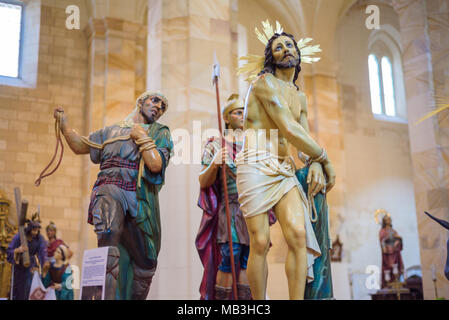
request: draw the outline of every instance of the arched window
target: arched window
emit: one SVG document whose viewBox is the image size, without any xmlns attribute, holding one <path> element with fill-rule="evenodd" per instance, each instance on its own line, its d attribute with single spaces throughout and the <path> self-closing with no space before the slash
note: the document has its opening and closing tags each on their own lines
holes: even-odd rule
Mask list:
<svg viewBox="0 0 449 320">
<path fill-rule="evenodd" d="M 400 34 L 393 26 L 386 24 L 381 29 L 371 32 L 368 42 L 368 64 L 369 86 L 371 97 L 371 111 L 376 119 L 381 120 L 405 123 L 407 122 L 407 118 L 405 92 L 404 79 L 402 67 L 402 49 L 401 45 Z"/>
<path fill-rule="evenodd" d="M 390 58 L 386 56 L 381 57 L 379 65 L 379 58 L 374 54 L 370 54 L 368 58 L 369 75 L 371 98 L 371 105 L 373 114 L 392 116 L 393 117 L 397 115 L 396 108 L 396 104 L 393 74 L 393 70 Z"/>
<path fill-rule="evenodd" d="M 396 106 L 394 90 L 393 77 L 392 66 L 389 58 L 384 56 L 381 61 L 382 71 L 382 83 L 384 102 L 384 106 L 385 114 L 389 116 L 396 116 Z"/>
<path fill-rule="evenodd" d="M 12 2 L 2 1 L 0 4 L 0 39 L 1 43 L 0 58 L 0 76 L 10 77 L 15 78 L 19 78 L 20 52 L 22 21 L 22 5 Z"/>
<path fill-rule="evenodd" d="M 378 60 L 376 56 L 372 54 L 370 54 L 368 59 L 369 73 L 370 88 L 371 98 L 371 102 L 372 112 L 375 114 L 382 114 L 382 99 L 381 95 L 380 76 L 380 72 Z"/>
</svg>

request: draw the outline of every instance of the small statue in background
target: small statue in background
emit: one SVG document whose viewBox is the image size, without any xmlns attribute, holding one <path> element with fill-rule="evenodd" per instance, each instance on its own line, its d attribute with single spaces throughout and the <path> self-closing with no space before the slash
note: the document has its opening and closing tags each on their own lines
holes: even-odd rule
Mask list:
<svg viewBox="0 0 449 320">
<path fill-rule="evenodd" d="M 13 237 L 18 231 L 16 227 L 10 223 L 9 219 L 10 209 L 10 200 L 6 196 L 0 188 L 0 298 L 9 298 L 12 271 L 11 266 L 7 261 L 7 248 Z"/>
<path fill-rule="evenodd" d="M 331 261 L 334 262 L 341 262 L 342 260 L 342 249 L 343 245 L 340 241 L 339 237 L 337 234 L 337 239 L 332 243 L 331 256 Z"/>
<path fill-rule="evenodd" d="M 57 236 L 57 230 L 56 226 L 54 222 L 50 222 L 47 226 L 46 228 L 46 232 L 48 240 L 47 253 L 49 258 L 53 257 L 56 250 L 60 245 L 65 245 L 68 251 L 68 255 L 67 258 L 69 259 L 72 257 L 73 253 L 70 249 L 64 242 L 62 239 L 57 239 L 56 234 Z"/>
<path fill-rule="evenodd" d="M 54 251 L 53 258 L 49 270 L 45 270 L 42 274 L 42 281 L 45 287 L 50 287 L 54 288 L 57 300 L 74 300 L 74 294 L 72 286 L 72 271 L 69 262 L 71 252 L 67 246 L 61 243 Z"/>
<path fill-rule="evenodd" d="M 382 251 L 382 288 L 386 288 L 392 282 L 400 280 L 400 276 L 404 274 L 404 266 L 401 254 L 403 246 L 402 239 L 392 227 L 392 220 L 389 214 L 385 214 L 382 220 L 382 227 L 379 233 L 379 238 Z"/>
<path fill-rule="evenodd" d="M 24 266 L 19 255 L 25 251 L 25 247 L 21 245 L 19 233 L 16 234 L 13 238 L 7 249 L 7 261 L 13 265 L 13 271 L 12 300 L 28 300 L 32 280 L 34 271 L 39 270 L 39 266 L 44 269 L 48 269 L 49 265 L 47 254 L 47 244 L 44 238 L 40 233 L 40 220 L 37 216 L 33 216 L 32 220 L 27 220 L 25 231 L 30 259 L 30 265 L 27 267 Z"/>
</svg>

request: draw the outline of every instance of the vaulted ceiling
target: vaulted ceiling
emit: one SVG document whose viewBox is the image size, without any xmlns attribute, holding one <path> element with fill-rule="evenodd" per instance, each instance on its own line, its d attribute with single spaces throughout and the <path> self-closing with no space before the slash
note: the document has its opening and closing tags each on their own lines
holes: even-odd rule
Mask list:
<svg viewBox="0 0 449 320">
<path fill-rule="evenodd" d="M 272 12 L 285 17 L 292 28 L 310 36 L 314 37 L 318 35 L 322 32 L 328 32 L 335 29 L 336 24 L 340 18 L 357 0 L 279 0 L 275 1 L 269 0 L 259 0 L 258 3 L 268 12 Z"/>
<path fill-rule="evenodd" d="M 332 67 L 333 63 L 335 34 L 339 20 L 344 14 L 357 0 L 258 0 L 253 3 L 260 6 L 264 11 L 283 18 L 285 29 L 299 37 L 311 37 L 315 39 L 314 43 L 319 43 L 323 51 L 321 55 L 323 62 L 316 66 L 319 69 L 314 72 L 327 73 L 333 73 Z M 134 0 L 130 1 L 116 0 L 83 0 L 89 17 L 99 18 L 106 17 L 114 17 L 138 23 L 145 23 L 147 8 L 149 4 L 150 0 Z M 174 0 L 161 0 L 164 1 L 176 1 Z"/>
<path fill-rule="evenodd" d="M 258 0 L 257 3 L 261 5 L 267 12 L 273 12 L 286 18 L 290 27 L 303 33 L 314 37 L 322 31 L 326 32 L 335 29 L 335 25 L 344 12 L 354 4 L 358 0 Z M 137 22 L 143 22 L 145 18 L 146 10 L 149 0 L 134 0 L 130 1 L 116 0 L 84 0 L 88 13 L 90 17 L 100 18 L 104 16 L 121 18 L 127 20 Z M 175 1 L 173 0 L 162 0 L 165 1 Z"/>
</svg>

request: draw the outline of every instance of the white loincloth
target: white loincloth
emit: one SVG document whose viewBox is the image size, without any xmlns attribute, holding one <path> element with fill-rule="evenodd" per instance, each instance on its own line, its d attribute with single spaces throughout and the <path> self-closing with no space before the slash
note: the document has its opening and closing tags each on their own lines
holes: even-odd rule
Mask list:
<svg viewBox="0 0 449 320">
<path fill-rule="evenodd" d="M 265 213 L 276 205 L 286 193 L 296 186 L 298 188 L 302 201 L 305 223 L 307 255 L 307 281 L 310 282 L 314 280 L 313 265 L 315 259 L 322 255 L 310 220 L 309 209 L 309 204 L 306 195 L 295 174 L 295 166 L 292 157 L 282 157 L 276 156 L 266 151 L 247 150 L 238 153 L 236 157 L 237 173 L 237 178 L 236 182 L 239 196 L 240 208 L 245 218 L 251 217 Z"/>
</svg>

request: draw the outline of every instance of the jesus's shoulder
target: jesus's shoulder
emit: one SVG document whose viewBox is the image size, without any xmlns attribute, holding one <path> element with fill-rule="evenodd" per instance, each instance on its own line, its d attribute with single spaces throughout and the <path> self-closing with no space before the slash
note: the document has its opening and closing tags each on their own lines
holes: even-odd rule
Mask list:
<svg viewBox="0 0 449 320">
<path fill-rule="evenodd" d="M 252 85 L 253 89 L 253 93 L 257 96 L 262 97 L 268 97 L 279 90 L 280 86 L 279 81 L 275 76 L 270 73 L 266 73 L 261 75 L 255 80 L 254 81 Z"/>
</svg>

